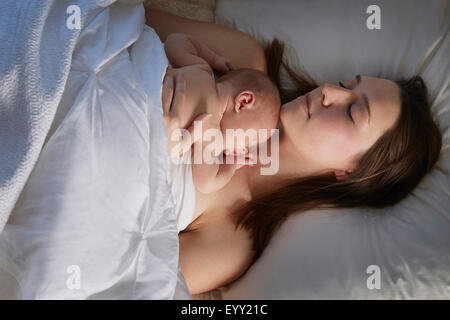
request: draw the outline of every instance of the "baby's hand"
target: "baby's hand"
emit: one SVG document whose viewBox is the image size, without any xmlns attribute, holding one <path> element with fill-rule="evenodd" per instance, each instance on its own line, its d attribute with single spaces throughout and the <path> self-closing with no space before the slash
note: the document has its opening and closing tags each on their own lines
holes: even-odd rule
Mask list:
<svg viewBox="0 0 450 320">
<path fill-rule="evenodd" d="M 216 54 L 213 64 L 211 65 L 213 69 L 214 69 L 220 73 L 224 74 L 225 73 L 233 69 L 231 65 L 231 63 L 229 59 L 225 57 L 218 54 Z"/>
</svg>

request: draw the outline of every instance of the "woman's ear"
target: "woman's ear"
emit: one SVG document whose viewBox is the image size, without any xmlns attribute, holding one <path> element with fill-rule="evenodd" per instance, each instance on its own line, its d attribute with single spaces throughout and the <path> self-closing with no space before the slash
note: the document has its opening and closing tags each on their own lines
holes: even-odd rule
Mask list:
<svg viewBox="0 0 450 320">
<path fill-rule="evenodd" d="M 359 153 L 358 153 L 352 157 L 350 163 L 346 165 L 346 170 L 340 169 L 334 169 L 334 173 L 338 181 L 346 180 L 350 174 L 356 170 L 360 159 L 363 153 L 361 152 Z"/>
<path fill-rule="evenodd" d="M 334 169 L 334 173 L 336 177 L 337 180 L 340 181 L 346 180 L 351 172 L 350 172 L 346 170 L 338 169 Z"/>
<path fill-rule="evenodd" d="M 238 94 L 235 99 L 235 105 L 234 107 L 235 111 L 239 113 L 241 111 L 245 109 L 250 109 L 254 106 L 255 100 L 255 96 L 253 92 L 248 90 L 245 90 Z"/>
</svg>

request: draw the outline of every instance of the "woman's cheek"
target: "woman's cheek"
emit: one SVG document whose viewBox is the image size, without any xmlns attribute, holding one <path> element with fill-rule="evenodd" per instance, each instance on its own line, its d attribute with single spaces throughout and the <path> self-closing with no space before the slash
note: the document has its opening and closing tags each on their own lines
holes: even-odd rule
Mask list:
<svg viewBox="0 0 450 320">
<path fill-rule="evenodd" d="M 302 137 L 306 140 L 301 140 L 308 145 L 308 151 L 311 155 L 323 158 L 333 159 L 337 160 L 345 158 L 352 150 L 351 143 L 351 136 L 347 129 L 341 126 L 337 122 L 324 124 L 316 127 L 315 130 L 309 130 L 308 134 Z"/>
<path fill-rule="evenodd" d="M 331 140 L 329 136 L 324 135 L 323 132 L 316 132 L 311 135 L 311 134 L 306 137 L 307 141 L 304 141 L 305 145 L 307 145 L 307 151 L 310 155 L 314 157 L 318 157 L 322 158 L 328 155 L 329 156 L 330 151 L 332 152 L 333 151 L 329 148 L 332 147 L 332 143 L 330 144 Z"/>
</svg>

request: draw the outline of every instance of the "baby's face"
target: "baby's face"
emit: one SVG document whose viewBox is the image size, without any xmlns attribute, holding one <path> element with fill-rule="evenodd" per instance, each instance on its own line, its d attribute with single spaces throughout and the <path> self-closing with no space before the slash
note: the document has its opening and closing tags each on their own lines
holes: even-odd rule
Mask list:
<svg viewBox="0 0 450 320">
<path fill-rule="evenodd" d="M 271 133 L 271 129 L 261 129 L 257 125 L 245 129 L 243 128 L 222 128 L 223 141 L 224 151 L 225 154 L 236 155 L 248 155 L 258 144 L 266 142 L 269 138 Z M 266 134 L 262 133 L 266 132 Z"/>
<path fill-rule="evenodd" d="M 248 138 L 245 134 L 240 134 L 236 132 L 235 132 L 233 136 L 229 136 L 227 140 L 227 138 L 225 134 L 224 137 L 224 153 L 227 155 L 245 155 L 249 153 L 250 148 L 258 144 L 254 142 L 250 142 Z"/>
<path fill-rule="evenodd" d="M 269 106 L 259 104 L 258 101 L 246 109 L 245 107 L 239 111 L 237 111 L 236 105 L 230 106 L 222 116 L 220 123 L 221 130 L 223 138 L 224 154 L 246 155 L 255 148 L 258 144 L 266 142 L 270 138 L 273 129 L 276 129 L 278 122 L 278 113 L 269 111 L 272 109 L 265 109 Z"/>
</svg>

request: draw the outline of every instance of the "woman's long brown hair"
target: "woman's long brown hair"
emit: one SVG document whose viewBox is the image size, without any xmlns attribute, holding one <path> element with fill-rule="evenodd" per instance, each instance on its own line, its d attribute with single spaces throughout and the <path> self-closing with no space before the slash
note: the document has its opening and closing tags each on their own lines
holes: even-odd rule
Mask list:
<svg viewBox="0 0 450 320">
<path fill-rule="evenodd" d="M 259 258 L 275 232 L 290 215 L 303 212 L 315 208 L 351 208 L 360 207 L 381 208 L 391 206 L 405 198 L 431 169 L 438 159 L 442 145 L 441 134 L 431 116 L 430 105 L 426 86 L 420 76 L 414 76 L 410 79 L 402 79 L 395 81 L 401 91 L 401 110 L 399 118 L 395 125 L 382 135 L 366 153 L 361 157 L 355 170 L 348 174 L 347 180 L 337 180 L 333 172 L 294 179 L 280 189 L 251 200 L 233 213 L 237 228 L 242 227 L 250 232 L 253 242 L 254 262 Z M 313 79 L 305 73 L 298 74 L 283 60 L 284 44 L 275 39 L 265 48 L 268 74 L 279 88 L 282 104 L 318 87 Z M 295 89 L 286 89 L 282 87 L 280 77 L 281 67 L 284 67 Z"/>
</svg>

